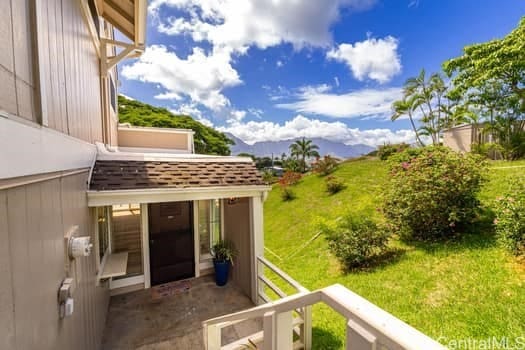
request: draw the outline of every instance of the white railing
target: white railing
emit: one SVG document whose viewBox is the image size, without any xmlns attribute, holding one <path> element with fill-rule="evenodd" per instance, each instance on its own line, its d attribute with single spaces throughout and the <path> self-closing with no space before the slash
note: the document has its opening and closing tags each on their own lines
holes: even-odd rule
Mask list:
<svg viewBox="0 0 525 350">
<path fill-rule="evenodd" d="M 283 282 L 294 290 L 293 294 L 302 293 L 308 293 L 309 291 L 288 275 L 263 257 L 257 257 L 257 264 L 258 292 L 258 298 L 265 303 L 273 302 L 287 297 L 288 295 L 275 283 L 265 274 L 265 268 L 269 269 L 274 274 L 278 276 Z M 294 344 L 294 348 L 298 348 L 311 349 L 311 305 L 306 305 L 296 309 L 292 313 L 292 333 L 299 338 Z M 275 299 L 270 298 L 266 292 L 266 288 L 272 291 L 279 298 Z"/>
<path fill-rule="evenodd" d="M 311 339 L 305 339 L 302 344 L 294 343 L 294 331 L 296 327 L 294 314 L 298 314 L 301 309 L 310 308 L 313 304 L 324 303 L 346 318 L 346 349 L 352 350 L 393 349 L 408 349 L 421 350 L 446 349 L 442 345 L 380 308 L 341 285 L 337 284 L 318 290 L 310 292 L 305 289 L 283 272 L 263 258 L 258 258 L 258 262 L 273 271 L 296 289 L 298 293 L 275 300 L 250 309 L 204 321 L 204 339 L 207 350 L 234 349 L 291 350 L 300 346 L 307 350 L 311 349 Z M 252 341 L 255 337 L 248 337 L 232 344 L 221 346 L 221 330 L 225 327 L 245 320 L 263 318 L 263 329 L 256 337 L 259 341 Z M 307 315 L 302 325 L 307 326 L 303 333 L 309 337 L 306 333 L 311 331 L 311 319 Z M 263 279 L 258 279 L 269 288 L 274 289 Z M 264 292 L 264 287 L 260 287 L 259 292 Z M 273 291 L 280 296 L 279 292 Z"/>
</svg>

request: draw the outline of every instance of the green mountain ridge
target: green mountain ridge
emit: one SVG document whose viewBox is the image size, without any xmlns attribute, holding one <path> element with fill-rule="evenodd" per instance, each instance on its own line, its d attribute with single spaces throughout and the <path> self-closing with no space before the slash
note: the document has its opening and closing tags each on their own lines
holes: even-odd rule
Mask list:
<svg viewBox="0 0 525 350">
<path fill-rule="evenodd" d="M 234 141 L 230 139 L 224 134 L 195 120 L 191 116 L 174 114 L 165 108 L 157 107 L 136 100 L 132 100 L 120 95 L 118 97 L 119 123 L 129 123 L 135 126 L 169 128 L 190 129 L 195 132 L 194 137 L 195 152 L 201 154 L 226 155 L 230 155 L 230 145 L 234 145 Z"/>
</svg>

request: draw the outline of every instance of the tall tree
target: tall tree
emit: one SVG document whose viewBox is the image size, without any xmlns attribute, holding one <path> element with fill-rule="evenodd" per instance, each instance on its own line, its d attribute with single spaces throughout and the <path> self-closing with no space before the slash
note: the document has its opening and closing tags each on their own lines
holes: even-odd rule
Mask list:
<svg viewBox="0 0 525 350">
<path fill-rule="evenodd" d="M 176 115 L 164 108 L 157 107 L 135 100 L 128 99 L 122 96 L 118 96 L 119 122 L 124 123 L 129 123 L 136 126 L 141 126 L 167 128 L 177 128 L 190 129 L 195 132 L 194 137 L 195 152 L 205 154 L 230 155 L 230 146 L 235 143 L 224 134 L 195 120 L 191 117 L 186 115 Z"/>
<path fill-rule="evenodd" d="M 425 146 L 421 139 L 417 128 L 414 121 L 413 114 L 416 106 L 414 97 L 408 96 L 405 91 L 405 94 L 402 100 L 395 101 L 392 106 L 393 113 L 390 120 L 394 121 L 401 117 L 405 115 L 408 116 L 409 120 L 414 131 L 417 143 L 421 146 Z"/>
<path fill-rule="evenodd" d="M 400 101 L 395 101 L 392 106 L 393 112 L 391 119 L 394 121 L 403 115 L 407 115 L 416 134 L 416 139 L 419 145 L 424 145 L 421 139 L 422 135 L 427 136 L 431 139 L 433 144 L 439 144 L 443 129 L 452 126 L 458 119 L 452 114 L 457 111 L 448 95 L 448 88 L 443 79 L 439 73 L 434 73 L 427 77 L 423 68 L 417 76 L 407 79 L 403 89 L 403 97 Z M 414 119 L 415 114 L 419 114 L 420 120 L 420 126 L 416 127 Z"/>
<path fill-rule="evenodd" d="M 444 62 L 443 67 L 448 76 L 453 77 L 453 83 L 454 89 L 464 94 L 474 89 L 483 89 L 487 84 L 491 84 L 496 81 L 507 87 L 509 92 L 515 95 L 519 101 L 519 108 L 522 113 L 525 112 L 525 17 L 522 17 L 517 28 L 503 38 L 483 43 L 465 46 L 463 55 Z"/>
<path fill-rule="evenodd" d="M 303 174 L 307 168 L 306 163 L 307 158 L 314 157 L 319 157 L 318 151 L 319 147 L 317 145 L 313 144 L 312 140 L 306 140 L 304 137 L 300 140 L 296 141 L 289 146 L 292 157 L 293 156 L 301 159 L 301 163 Z"/>
<path fill-rule="evenodd" d="M 443 65 L 444 71 L 452 78 L 453 86 L 453 92 L 467 96 L 479 113 L 481 118 L 486 120 L 490 134 L 503 149 L 502 154 L 504 158 L 511 159 L 523 156 L 525 151 L 525 17 L 521 18 L 517 28 L 503 38 L 465 47 L 463 55 L 447 61 Z"/>
</svg>

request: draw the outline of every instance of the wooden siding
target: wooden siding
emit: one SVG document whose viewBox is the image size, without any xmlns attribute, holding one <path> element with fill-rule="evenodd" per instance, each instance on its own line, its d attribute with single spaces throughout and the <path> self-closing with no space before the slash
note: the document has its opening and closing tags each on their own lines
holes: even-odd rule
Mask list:
<svg viewBox="0 0 525 350">
<path fill-rule="evenodd" d="M 455 151 L 464 153 L 466 152 L 470 152 L 471 148 L 471 145 L 473 141 L 473 137 L 474 129 L 472 125 L 466 125 L 446 130 L 443 134 L 443 144 L 449 147 Z"/>
<path fill-rule="evenodd" d="M 85 193 L 88 172 L 8 189 L 0 191 L 0 238 L 3 242 L 0 246 L 0 277 L 3 281 L 0 285 L 0 349 L 98 349 L 100 345 L 109 299 L 108 287 L 104 285 L 96 286 L 96 254 L 74 260 L 67 270 L 64 248 L 64 234 L 74 225 L 79 225 L 79 235 L 90 235 L 94 241 L 94 232 Z M 74 302 L 74 315 L 61 320 L 58 315 L 57 292 L 62 281 L 68 275 L 75 279 Z"/>
<path fill-rule="evenodd" d="M 36 7 L 32 0 L 6 0 L 0 2 L 0 46 L 2 53 L 0 60 L 0 77 L 3 86 L 0 90 L 0 109 L 17 116 L 39 123 L 42 118 L 36 92 L 38 79 L 36 66 L 40 68 L 40 92 L 48 127 L 88 142 L 102 141 L 102 120 L 100 70 L 99 58 L 87 25 L 83 17 L 79 0 L 49 0 L 38 2 Z M 38 51 L 35 45 L 38 40 Z"/>
<path fill-rule="evenodd" d="M 2 84 L 0 91 L 0 109 L 28 120 L 37 122 L 37 116 L 34 99 L 35 93 L 35 85 L 33 77 L 33 63 L 32 59 L 34 53 L 33 44 L 31 33 L 31 0 L 2 0 L 0 4 L 1 21 L 0 22 L 0 47 L 2 50 L 0 57 L 0 77 Z"/>
<path fill-rule="evenodd" d="M 120 127 L 118 130 L 118 142 L 120 147 L 128 147 L 149 148 L 170 150 L 191 151 L 191 146 L 189 142 L 190 139 L 187 132 L 168 132 L 156 130 L 149 130 L 145 128 L 142 129 L 126 127 Z"/>
<path fill-rule="evenodd" d="M 251 238 L 250 209 L 249 198 L 239 198 L 235 204 L 229 204 L 225 200 L 224 211 L 224 222 L 225 238 L 231 240 L 237 249 L 238 253 L 233 265 L 231 274 L 233 280 L 247 296 L 251 296 L 251 283 L 252 273 L 251 268 L 252 264 L 251 249 Z"/>
<path fill-rule="evenodd" d="M 62 132 L 89 142 L 102 141 L 102 121 L 100 71 L 99 59 L 88 28 L 82 14 L 79 0 L 48 0 L 42 8 L 48 12 L 41 15 L 42 28 L 38 33 L 43 49 L 41 66 L 45 64 L 47 76 L 41 80 L 44 103 L 47 103 L 48 126 Z"/>
</svg>

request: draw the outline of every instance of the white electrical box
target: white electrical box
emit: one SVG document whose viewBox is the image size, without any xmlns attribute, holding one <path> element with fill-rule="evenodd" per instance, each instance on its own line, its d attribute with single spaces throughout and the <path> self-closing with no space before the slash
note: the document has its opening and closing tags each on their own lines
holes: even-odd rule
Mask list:
<svg viewBox="0 0 525 350">
<path fill-rule="evenodd" d="M 62 283 L 59 289 L 58 294 L 59 313 L 59 317 L 62 318 L 72 315 L 74 310 L 74 300 L 72 296 L 73 282 L 74 282 L 72 278 L 66 278 Z"/>
<path fill-rule="evenodd" d="M 86 257 L 90 255 L 93 244 L 91 242 L 91 238 L 88 236 L 83 236 L 81 237 L 71 237 L 69 240 L 69 254 L 70 258 Z"/>
<path fill-rule="evenodd" d="M 74 310 L 74 299 L 70 297 L 66 299 L 65 306 L 65 316 L 67 317 L 72 315 Z"/>
</svg>

